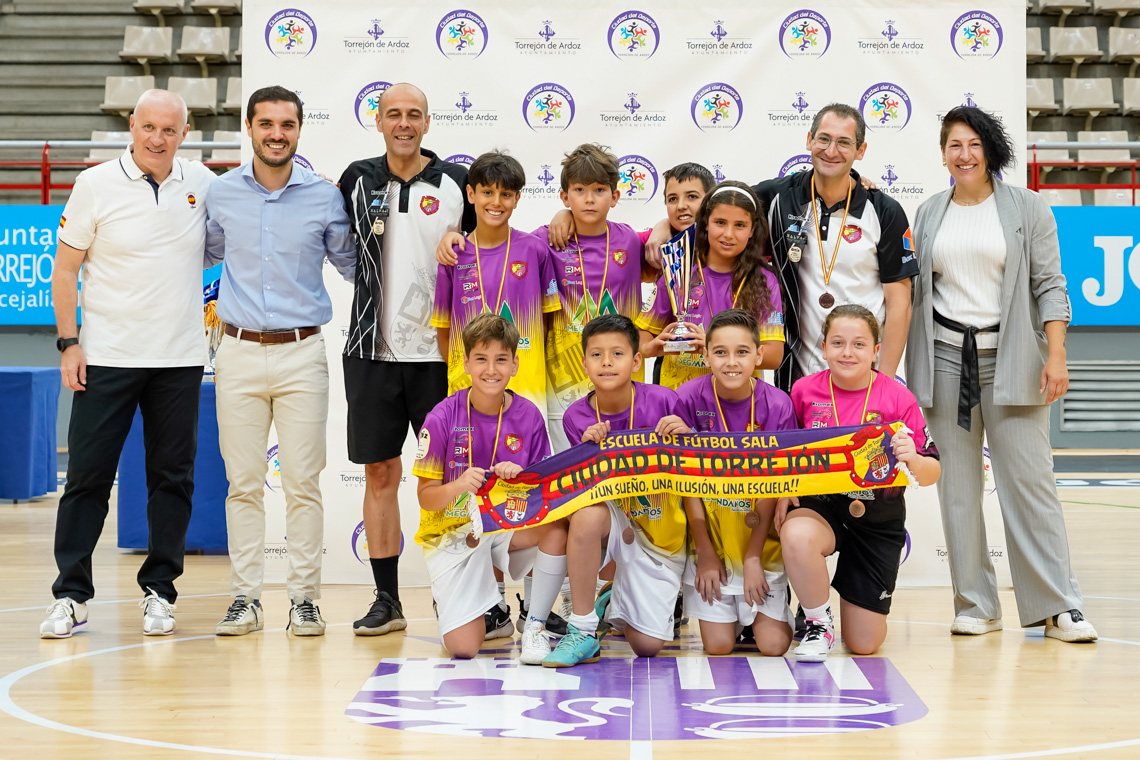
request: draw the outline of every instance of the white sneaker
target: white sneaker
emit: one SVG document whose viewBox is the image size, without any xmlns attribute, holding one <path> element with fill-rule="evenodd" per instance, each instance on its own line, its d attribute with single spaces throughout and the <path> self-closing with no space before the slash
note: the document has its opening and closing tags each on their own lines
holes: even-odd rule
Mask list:
<svg viewBox="0 0 1140 760">
<path fill-rule="evenodd" d="M 251 632 L 262 630 L 264 626 L 263 617 L 263 611 L 259 600 L 250 600 L 244 595 L 238 595 L 228 609 L 226 614 L 222 621 L 218 623 L 215 629 L 216 636 L 234 636 L 245 635 Z"/>
<path fill-rule="evenodd" d="M 950 632 L 956 635 L 982 635 L 1003 629 L 1003 624 L 1001 618 L 989 619 L 984 619 L 963 615 L 957 615 L 951 625 Z"/>
<path fill-rule="evenodd" d="M 559 611 L 558 615 L 567 621 L 573 613 L 573 609 L 571 596 L 567 593 L 562 595 Z"/>
<path fill-rule="evenodd" d="M 1074 609 L 1046 619 L 1044 636 L 1067 642 L 1085 642 L 1097 640 L 1098 635 L 1091 623 L 1084 619 L 1080 611 Z"/>
<path fill-rule="evenodd" d="M 806 634 L 794 652 L 797 662 L 824 662 L 836 643 L 833 624 L 830 620 L 816 619 L 806 619 Z"/>
<path fill-rule="evenodd" d="M 46 639 L 56 639 L 72 637 L 73 629 L 84 626 L 87 621 L 87 609 L 85 603 L 79 603 L 67 597 L 63 597 L 55 600 L 46 610 L 47 616 L 40 627 L 40 637 Z"/>
<path fill-rule="evenodd" d="M 175 626 L 175 620 L 173 615 L 176 605 L 167 601 L 148 588 L 146 597 L 140 601 L 139 606 L 144 610 L 143 633 L 149 636 L 168 635 L 174 632 Z"/>
<path fill-rule="evenodd" d="M 321 636 L 325 634 L 326 623 L 321 616 L 319 608 L 307 597 L 300 603 L 294 602 L 290 610 L 288 627 L 295 636 Z"/>
<path fill-rule="evenodd" d="M 522 645 L 520 657 L 520 662 L 529 665 L 541 665 L 546 656 L 550 654 L 552 649 L 544 627 L 539 622 L 528 622 L 522 633 Z"/>
</svg>

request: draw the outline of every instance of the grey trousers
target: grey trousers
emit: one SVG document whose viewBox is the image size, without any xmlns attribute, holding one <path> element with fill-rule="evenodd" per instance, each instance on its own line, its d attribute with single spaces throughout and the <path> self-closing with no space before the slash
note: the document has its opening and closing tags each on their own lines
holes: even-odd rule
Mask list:
<svg viewBox="0 0 1140 760">
<path fill-rule="evenodd" d="M 1008 556 L 1021 626 L 1039 625 L 1046 617 L 1082 607 L 1081 591 L 1071 567 L 1064 516 L 1056 488 L 1049 434 L 1048 406 L 1010 406 L 993 404 L 993 385 L 996 350 L 978 350 L 982 397 L 981 403 L 973 409 L 970 433 L 957 426 L 960 362 L 960 348 L 935 341 L 934 408 L 922 410 L 941 456 L 942 473 L 937 485 L 953 588 L 955 613 L 989 620 L 1002 617 L 993 565 L 989 554 L 982 508 L 984 480 L 983 459 L 983 431 L 986 435 L 1004 523 Z"/>
</svg>

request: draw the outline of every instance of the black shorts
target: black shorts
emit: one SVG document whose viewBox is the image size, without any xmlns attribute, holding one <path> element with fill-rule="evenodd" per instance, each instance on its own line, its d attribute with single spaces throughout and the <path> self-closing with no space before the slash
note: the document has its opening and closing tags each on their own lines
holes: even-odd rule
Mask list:
<svg viewBox="0 0 1140 760">
<path fill-rule="evenodd" d="M 447 394 L 447 365 L 442 362 L 386 362 L 343 355 L 342 359 L 348 412 L 347 421 L 347 438 L 349 460 L 357 464 L 371 464 L 400 457 L 410 428 L 417 435 L 427 415 Z"/>
<path fill-rule="evenodd" d="M 801 497 L 799 508 L 812 510 L 823 517 L 830 526 L 835 537 L 835 549 L 839 556 L 831 584 L 843 600 L 862 608 L 885 615 L 889 613 L 897 579 L 902 552 L 905 548 L 906 535 L 903 518 L 897 516 L 897 510 L 889 509 L 893 514 L 877 520 L 873 518 L 875 503 L 868 500 L 864 516 L 857 518 L 850 515 L 849 506 L 854 499 L 850 497 L 829 495 L 821 497 Z"/>
</svg>

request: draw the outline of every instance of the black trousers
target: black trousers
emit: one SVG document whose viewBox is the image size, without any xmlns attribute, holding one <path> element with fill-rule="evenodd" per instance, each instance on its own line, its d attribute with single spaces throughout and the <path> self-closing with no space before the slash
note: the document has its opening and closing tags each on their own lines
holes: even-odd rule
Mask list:
<svg viewBox="0 0 1140 760">
<path fill-rule="evenodd" d="M 148 368 L 87 367 L 86 391 L 75 392 L 68 435 L 69 457 L 66 486 L 59 502 L 55 535 L 54 552 L 59 574 L 51 589 L 55 598 L 68 597 L 83 604 L 94 596 L 91 559 L 109 510 L 109 498 L 121 454 L 136 408 L 141 408 L 147 480 L 148 555 L 138 573 L 138 584 L 144 591 L 149 588 L 171 603 L 178 596 L 173 583 L 183 572 L 186 533 L 191 513 L 202 367 Z"/>
</svg>

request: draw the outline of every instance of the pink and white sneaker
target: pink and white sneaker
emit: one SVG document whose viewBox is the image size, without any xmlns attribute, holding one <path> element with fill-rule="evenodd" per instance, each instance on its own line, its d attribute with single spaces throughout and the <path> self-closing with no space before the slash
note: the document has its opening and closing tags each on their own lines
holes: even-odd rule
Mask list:
<svg viewBox="0 0 1140 760">
<path fill-rule="evenodd" d="M 806 622 L 806 632 L 801 642 L 796 648 L 794 653 L 797 661 L 802 662 L 824 662 L 836 643 L 832 620 L 808 618 Z"/>
</svg>

